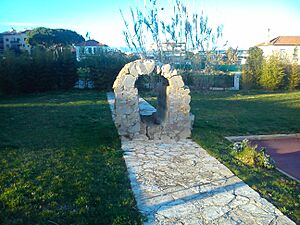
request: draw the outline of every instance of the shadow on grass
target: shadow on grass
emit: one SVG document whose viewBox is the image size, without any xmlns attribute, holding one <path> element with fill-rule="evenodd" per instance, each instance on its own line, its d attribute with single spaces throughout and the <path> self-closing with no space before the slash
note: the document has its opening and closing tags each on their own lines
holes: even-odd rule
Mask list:
<svg viewBox="0 0 300 225">
<path fill-rule="evenodd" d="M 30 104 L 30 98 L 34 103 L 39 101 L 48 103 L 54 101 L 66 103 L 70 102 L 87 101 L 94 102 L 94 104 L 78 105 L 72 107 L 64 106 L 2 107 L 4 100 L 0 101 L 0 114 L 2 121 L 0 125 L 1 132 L 0 137 L 0 224 L 48 224 L 53 222 L 59 224 L 141 224 L 141 217 L 135 206 L 135 201 L 131 191 L 126 168 L 120 149 L 120 142 L 115 128 L 111 119 L 111 115 L 107 104 L 102 104 L 106 98 L 105 93 L 90 92 L 70 93 L 43 95 L 36 99 L 30 96 L 11 98 L 4 104 L 16 104 L 22 103 Z"/>
</svg>

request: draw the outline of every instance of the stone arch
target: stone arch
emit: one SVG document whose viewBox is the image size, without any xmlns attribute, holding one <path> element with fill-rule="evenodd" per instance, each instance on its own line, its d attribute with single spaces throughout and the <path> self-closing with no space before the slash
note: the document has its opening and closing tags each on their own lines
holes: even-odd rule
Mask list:
<svg viewBox="0 0 300 225">
<path fill-rule="evenodd" d="M 190 92 L 189 88 L 185 86 L 181 76 L 177 74 L 177 70 L 172 68 L 169 64 L 162 65 L 161 63 L 153 60 L 142 59 L 126 64 L 120 71 L 113 85 L 115 97 L 115 108 L 114 113 L 115 121 L 119 134 L 123 137 L 130 139 L 139 138 L 141 137 L 151 139 L 173 139 L 177 140 L 190 137 L 192 126 L 193 116 L 190 112 L 190 102 L 191 98 L 189 94 Z M 140 115 L 138 89 L 134 86 L 139 76 L 148 75 L 152 73 L 153 71 L 160 75 L 165 82 L 164 82 L 159 89 L 157 112 L 152 115 L 153 120 L 145 120 Z"/>
</svg>

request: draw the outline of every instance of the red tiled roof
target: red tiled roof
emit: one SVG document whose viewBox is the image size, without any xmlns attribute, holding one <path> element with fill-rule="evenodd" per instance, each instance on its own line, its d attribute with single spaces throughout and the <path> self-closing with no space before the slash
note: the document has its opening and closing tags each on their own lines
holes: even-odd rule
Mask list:
<svg viewBox="0 0 300 225">
<path fill-rule="evenodd" d="M 97 42 L 99 41 L 93 40 L 89 40 L 85 41 L 76 45 L 77 46 L 102 46 L 107 47 L 107 45 Z"/>
<path fill-rule="evenodd" d="M 300 45 L 300 36 L 279 36 L 275 38 L 266 43 L 266 42 L 261 43 L 256 46 L 264 46 L 277 45 L 281 45 L 296 46 Z"/>
</svg>

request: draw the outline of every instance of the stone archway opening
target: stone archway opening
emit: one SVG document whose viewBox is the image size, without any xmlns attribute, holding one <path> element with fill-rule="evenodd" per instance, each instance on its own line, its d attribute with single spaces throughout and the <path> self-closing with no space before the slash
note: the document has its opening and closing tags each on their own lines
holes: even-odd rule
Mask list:
<svg viewBox="0 0 300 225">
<path fill-rule="evenodd" d="M 141 127 L 140 134 L 144 134 L 147 138 L 151 140 L 156 139 L 160 139 L 161 133 L 161 129 L 165 121 L 167 112 L 167 90 L 169 83 L 167 79 L 159 75 L 158 79 L 155 79 L 156 83 L 153 85 L 149 85 L 148 91 L 151 91 L 151 96 L 157 99 L 149 103 L 142 98 L 140 96 L 141 91 L 138 87 L 138 93 L 140 98 L 139 101 L 139 108 L 141 123 Z M 153 76 L 153 73 L 148 76 Z"/>
<path fill-rule="evenodd" d="M 153 60 L 136 60 L 136 61 L 126 64 L 120 72 L 115 81 L 113 87 L 115 95 L 115 121 L 119 134 L 123 137 L 129 139 L 140 138 L 151 139 L 173 139 L 177 140 L 190 137 L 192 128 L 193 116 L 190 112 L 190 91 L 184 84 L 181 76 L 176 73 L 178 72 L 168 64 L 164 65 Z M 140 76 L 148 76 L 153 72 L 159 75 L 159 81 L 157 85 L 157 105 L 156 109 L 139 97 L 139 92 L 136 84 Z"/>
<path fill-rule="evenodd" d="M 166 94 L 167 86 L 169 86 L 169 83 L 167 79 L 153 72 L 148 75 L 144 76 L 139 76 L 135 83 L 135 88 L 137 88 L 139 97 L 140 97 L 139 102 L 139 107 L 141 120 L 149 123 L 150 122 L 157 124 L 161 124 L 165 118 L 166 110 L 166 102 L 167 96 Z"/>
</svg>

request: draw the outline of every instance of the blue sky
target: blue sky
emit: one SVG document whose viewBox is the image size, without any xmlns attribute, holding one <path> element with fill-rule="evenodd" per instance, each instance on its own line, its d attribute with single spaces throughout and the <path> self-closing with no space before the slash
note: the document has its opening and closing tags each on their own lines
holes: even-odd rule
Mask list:
<svg viewBox="0 0 300 225">
<path fill-rule="evenodd" d="M 120 7 L 124 12 L 129 12 L 129 6 L 144 5 L 144 0 L 38 0 L 0 0 L 0 32 L 6 31 L 13 27 L 18 30 L 22 30 L 26 28 L 33 28 L 39 26 L 43 26 L 53 28 L 62 28 L 74 30 L 84 36 L 89 31 L 91 38 L 114 47 L 125 46 L 122 34 L 123 24 L 119 11 Z M 213 26 L 220 24 L 224 24 L 224 41 L 228 39 L 228 46 L 243 48 L 248 48 L 260 42 L 265 41 L 268 36 L 267 28 L 270 28 L 269 36 L 272 38 L 280 35 L 300 35 L 300 0 L 197 0 L 186 0 L 189 6 L 200 13 L 203 10 L 206 15 L 208 15 L 210 24 Z M 160 0 L 160 1 L 166 8 L 169 0 Z"/>
</svg>

